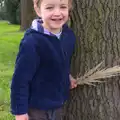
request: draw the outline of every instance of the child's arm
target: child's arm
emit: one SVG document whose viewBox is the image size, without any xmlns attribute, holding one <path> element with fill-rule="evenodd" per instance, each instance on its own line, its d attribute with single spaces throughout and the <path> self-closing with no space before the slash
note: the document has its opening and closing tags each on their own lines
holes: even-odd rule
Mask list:
<svg viewBox="0 0 120 120">
<path fill-rule="evenodd" d="M 29 86 L 30 82 L 32 79 L 35 73 L 38 66 L 39 60 L 39 56 L 37 55 L 35 46 L 33 40 L 31 38 L 27 37 L 27 39 L 26 39 L 21 43 L 19 52 L 17 57 L 15 69 L 12 80 L 11 87 L 11 110 L 12 114 L 17 115 L 22 115 L 27 113 L 28 111 L 28 102 L 29 90 Z"/>
</svg>

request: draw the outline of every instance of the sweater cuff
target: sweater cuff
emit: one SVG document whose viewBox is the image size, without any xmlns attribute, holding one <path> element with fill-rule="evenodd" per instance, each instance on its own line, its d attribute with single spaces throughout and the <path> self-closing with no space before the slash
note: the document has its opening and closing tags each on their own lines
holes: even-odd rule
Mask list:
<svg viewBox="0 0 120 120">
<path fill-rule="evenodd" d="M 12 109 L 11 112 L 13 115 L 18 115 L 27 114 L 28 113 L 28 109 L 25 109 L 28 107 L 20 105 L 18 106 L 20 107 L 16 106 L 15 109 Z"/>
</svg>

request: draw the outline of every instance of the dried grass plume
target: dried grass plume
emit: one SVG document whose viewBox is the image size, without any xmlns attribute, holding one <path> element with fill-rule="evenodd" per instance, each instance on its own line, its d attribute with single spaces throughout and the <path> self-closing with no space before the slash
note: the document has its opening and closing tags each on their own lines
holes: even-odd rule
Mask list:
<svg viewBox="0 0 120 120">
<path fill-rule="evenodd" d="M 113 77 L 118 76 L 120 75 L 120 66 L 115 66 L 108 68 L 102 68 L 102 66 L 103 62 L 102 62 L 95 67 L 84 74 L 84 76 L 77 77 L 77 81 L 78 85 L 85 85 L 83 84 L 92 85 L 96 85 L 93 83 L 100 83 L 105 82 L 106 79 L 104 78 L 109 78 Z"/>
</svg>

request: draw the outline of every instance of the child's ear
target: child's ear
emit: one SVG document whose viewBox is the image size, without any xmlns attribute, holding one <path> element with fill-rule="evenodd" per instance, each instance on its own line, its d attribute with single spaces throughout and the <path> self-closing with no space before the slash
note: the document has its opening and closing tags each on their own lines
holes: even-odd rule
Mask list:
<svg viewBox="0 0 120 120">
<path fill-rule="evenodd" d="M 34 9 L 37 15 L 37 16 L 41 17 L 40 12 L 40 8 L 36 5 L 38 4 L 34 4 Z"/>
</svg>

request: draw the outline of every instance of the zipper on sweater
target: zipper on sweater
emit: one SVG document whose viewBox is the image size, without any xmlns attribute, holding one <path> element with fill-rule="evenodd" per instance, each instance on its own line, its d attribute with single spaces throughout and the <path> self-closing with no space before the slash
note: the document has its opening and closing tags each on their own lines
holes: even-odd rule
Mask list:
<svg viewBox="0 0 120 120">
<path fill-rule="evenodd" d="M 62 34 L 59 40 L 56 36 L 54 36 L 59 42 L 62 55 L 64 62 L 65 60 L 66 55 L 67 57 L 67 52 L 64 52 L 64 50 L 61 44 L 61 38 L 63 37 Z"/>
<path fill-rule="evenodd" d="M 62 51 L 63 58 L 65 62 L 65 58 L 66 58 L 66 52 L 64 52 L 63 47 L 61 46 L 61 51 Z M 61 45 L 61 44 L 60 44 Z"/>
<path fill-rule="evenodd" d="M 61 40 L 56 37 L 57 41 L 58 40 L 60 48 L 61 52 L 60 50 L 62 57 L 61 55 L 62 59 L 63 69 L 64 69 L 65 60 L 65 56 L 63 48 L 61 42 Z M 61 101 L 61 105 L 65 104 L 64 103 L 64 91 L 65 90 L 61 89 L 64 83 L 63 79 L 60 84 L 60 89 Z M 64 77 L 63 74 L 61 79 L 65 78 Z"/>
</svg>

